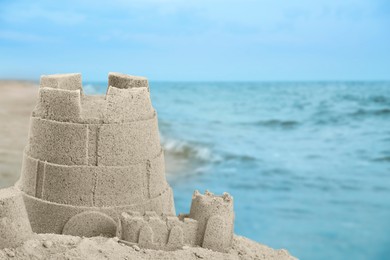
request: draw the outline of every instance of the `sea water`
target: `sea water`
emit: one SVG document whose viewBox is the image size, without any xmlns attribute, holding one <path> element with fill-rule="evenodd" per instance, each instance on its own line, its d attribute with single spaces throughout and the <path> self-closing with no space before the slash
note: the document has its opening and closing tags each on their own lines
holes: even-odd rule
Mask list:
<svg viewBox="0 0 390 260">
<path fill-rule="evenodd" d="M 332 82 L 230 83 L 206 82 L 202 83 L 150 82 L 153 105 L 158 112 L 160 130 L 165 153 L 176 163 L 182 166 L 168 172 L 168 179 L 174 190 L 177 213 L 189 211 L 192 193 L 196 188 L 202 192 L 207 189 L 218 194 L 227 191 L 233 196 L 236 215 L 234 232 L 275 248 L 284 248 L 300 259 L 389 259 L 390 255 L 390 82 Z M 106 92 L 102 84 L 87 85 L 87 92 Z"/>
</svg>

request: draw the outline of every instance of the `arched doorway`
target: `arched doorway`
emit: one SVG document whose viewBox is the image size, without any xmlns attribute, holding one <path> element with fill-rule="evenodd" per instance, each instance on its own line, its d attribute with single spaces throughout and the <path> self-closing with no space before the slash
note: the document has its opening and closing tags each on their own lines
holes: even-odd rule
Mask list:
<svg viewBox="0 0 390 260">
<path fill-rule="evenodd" d="M 71 218 L 65 225 L 62 233 L 65 235 L 81 236 L 88 237 L 99 236 L 112 237 L 116 237 L 117 228 L 117 224 L 114 219 L 107 215 L 103 213 L 94 211 L 87 211 L 76 215 Z"/>
</svg>

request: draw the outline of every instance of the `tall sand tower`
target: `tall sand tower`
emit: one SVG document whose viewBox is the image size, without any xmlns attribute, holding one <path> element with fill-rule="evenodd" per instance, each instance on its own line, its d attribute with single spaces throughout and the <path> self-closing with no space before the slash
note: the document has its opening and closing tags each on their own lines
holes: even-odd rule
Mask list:
<svg viewBox="0 0 390 260">
<path fill-rule="evenodd" d="M 50 75 L 41 77 L 38 103 L 32 114 L 28 144 L 25 149 L 21 177 L 16 185 L 22 192 L 33 231 L 37 233 L 52 233 L 85 236 L 103 235 L 115 236 L 120 224 L 119 217 L 123 211 L 154 211 L 159 214 L 175 215 L 172 190 L 165 178 L 164 155 L 160 144 L 157 115 L 151 104 L 148 82 L 146 78 L 114 73 L 110 73 L 106 96 L 88 96 L 83 93 L 81 78 L 81 74 Z"/>
</svg>

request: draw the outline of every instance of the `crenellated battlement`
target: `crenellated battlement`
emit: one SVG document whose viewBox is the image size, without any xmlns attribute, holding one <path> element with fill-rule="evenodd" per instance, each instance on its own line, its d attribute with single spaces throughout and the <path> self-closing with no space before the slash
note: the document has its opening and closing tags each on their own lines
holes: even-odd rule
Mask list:
<svg viewBox="0 0 390 260">
<path fill-rule="evenodd" d="M 50 88 L 66 90 L 78 90 L 82 93 L 83 92 L 82 85 L 82 77 L 80 73 L 71 73 L 67 74 L 58 74 L 46 75 L 42 75 L 40 79 L 40 88 Z"/>
<path fill-rule="evenodd" d="M 70 73 L 66 74 L 60 74 L 42 75 L 40 79 L 40 88 L 46 88 L 46 87 L 59 89 L 66 90 L 79 90 L 83 93 L 82 82 L 82 77 L 81 73 Z M 144 87 L 149 89 L 148 82 L 147 78 L 138 76 L 129 75 L 115 72 L 110 72 L 108 76 L 108 86 L 112 86 L 121 89 L 127 89 Z"/>
<path fill-rule="evenodd" d="M 58 88 L 44 87 L 39 90 L 39 97 L 37 105 L 33 113 L 33 117 L 39 117 L 56 121 L 67 122 L 81 122 L 81 113 L 82 109 L 81 104 L 81 90 L 66 90 Z"/>
<path fill-rule="evenodd" d="M 108 82 L 108 86 L 113 86 L 117 88 L 124 89 L 137 88 L 144 87 L 148 89 L 149 92 L 149 87 L 147 78 L 143 77 L 124 74 L 115 72 L 111 72 L 110 74 L 109 72 Z"/>
<path fill-rule="evenodd" d="M 221 196 L 215 195 L 207 190 L 204 195 L 200 194 L 197 190 L 193 194 L 189 217 L 198 221 L 198 232 L 196 242 L 199 245 L 217 251 L 224 251 L 228 248 L 230 248 L 232 243 L 234 230 L 234 220 L 233 197 L 227 193 L 225 193 Z"/>
<path fill-rule="evenodd" d="M 159 215 L 153 211 L 148 211 L 143 214 L 133 211 L 131 212 L 125 212 L 121 214 L 122 236 L 123 239 L 129 242 L 139 244 L 142 248 L 157 249 L 172 250 L 180 248 L 185 245 L 194 246 L 198 228 L 197 221 L 189 218 L 179 219 L 179 217 L 172 215 Z"/>
<path fill-rule="evenodd" d="M 45 75 L 41 77 L 39 93 L 39 99 L 36 107 L 33 112 L 33 116 L 61 122 L 70 122 L 87 124 L 94 123 L 102 123 L 106 124 L 131 122 L 135 121 L 144 120 L 152 118 L 155 113 L 151 103 L 148 83 L 147 79 L 143 77 L 133 76 L 117 73 L 109 73 L 107 91 L 105 96 L 91 96 L 85 95 L 83 91 L 81 74 L 65 74 Z"/>
<path fill-rule="evenodd" d="M 229 194 L 225 193 L 221 196 L 217 196 L 207 191 L 204 196 L 195 190 L 193 197 L 190 214 L 181 214 L 177 217 L 172 215 L 159 215 L 154 212 L 146 212 L 143 215 L 138 212 L 125 212 L 121 214 L 122 239 L 129 242 L 138 244 L 144 248 L 154 249 L 173 250 L 182 247 L 183 245 L 194 246 L 199 246 L 217 251 L 224 252 L 231 248 L 234 228 L 233 198 Z"/>
</svg>

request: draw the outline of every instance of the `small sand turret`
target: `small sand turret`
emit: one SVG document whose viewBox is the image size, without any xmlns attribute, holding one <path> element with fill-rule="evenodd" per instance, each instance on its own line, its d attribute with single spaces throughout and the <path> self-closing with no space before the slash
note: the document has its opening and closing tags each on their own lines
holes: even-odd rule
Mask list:
<svg viewBox="0 0 390 260">
<path fill-rule="evenodd" d="M 6 189 L 0 189 L 0 249 L 6 248 L 10 248 L 18 246 L 28 239 L 32 236 L 32 230 L 28 219 L 27 214 L 21 192 L 14 188 L 8 188 Z"/>
<path fill-rule="evenodd" d="M 195 190 L 193 197 L 190 214 L 181 214 L 177 217 L 175 216 L 159 215 L 155 212 L 147 212 L 143 215 L 138 212 L 124 212 L 121 217 L 122 239 L 131 243 L 137 244 L 144 248 L 170 250 L 181 248 L 183 245 L 190 246 L 199 246 L 213 250 L 213 251 L 226 252 L 231 248 L 233 240 L 234 219 L 233 204 L 233 199 L 229 194 L 225 193 L 221 196 L 216 196 L 206 190 L 205 196 Z"/>
<path fill-rule="evenodd" d="M 160 143 L 156 113 L 151 104 L 147 78 L 110 73 L 108 90 L 106 96 L 88 96 L 83 94 L 80 74 L 49 75 L 41 77 L 38 103 L 32 115 L 28 145 L 25 150 L 21 178 L 17 185 L 23 194 L 32 228 L 36 233 L 52 233 L 90 236 L 103 234 L 115 237 L 119 221 L 120 212 L 131 210 L 141 212 L 154 211 L 160 214 L 174 214 L 173 193 L 165 178 L 164 156 Z M 84 227 L 84 221 L 94 219 L 88 228 Z"/>
<path fill-rule="evenodd" d="M 206 191 L 204 196 L 197 191 L 195 191 L 193 195 L 190 213 L 188 217 L 198 221 L 198 230 L 196 242 L 197 244 L 215 251 L 224 251 L 231 247 L 233 238 L 234 228 L 234 222 L 233 199 L 229 194 L 225 193 L 221 196 L 216 196 L 210 192 Z"/>
</svg>

